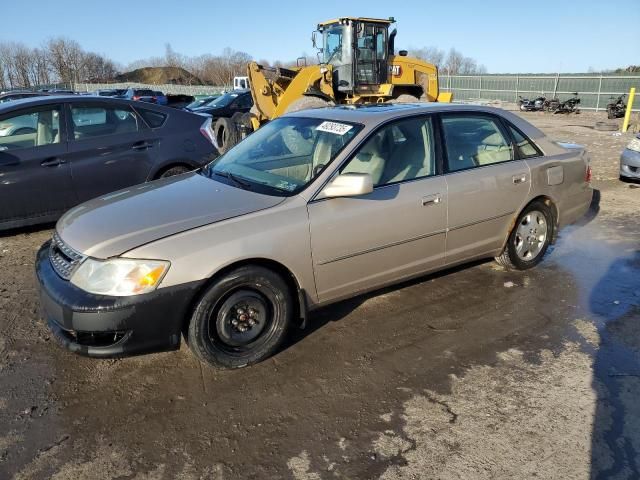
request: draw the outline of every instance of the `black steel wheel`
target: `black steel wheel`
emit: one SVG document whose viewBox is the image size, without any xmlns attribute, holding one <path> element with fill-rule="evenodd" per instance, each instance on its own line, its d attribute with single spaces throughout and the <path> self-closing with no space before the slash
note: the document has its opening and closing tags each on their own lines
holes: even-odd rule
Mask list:
<svg viewBox="0 0 640 480">
<path fill-rule="evenodd" d="M 276 273 L 263 267 L 247 265 L 232 271 L 215 281 L 202 295 L 192 315 L 187 334 L 188 344 L 196 356 L 202 361 L 216 367 L 227 368 L 239 368 L 259 362 L 271 356 L 279 347 L 286 336 L 293 313 L 293 302 L 291 293 L 285 281 Z"/>
</svg>

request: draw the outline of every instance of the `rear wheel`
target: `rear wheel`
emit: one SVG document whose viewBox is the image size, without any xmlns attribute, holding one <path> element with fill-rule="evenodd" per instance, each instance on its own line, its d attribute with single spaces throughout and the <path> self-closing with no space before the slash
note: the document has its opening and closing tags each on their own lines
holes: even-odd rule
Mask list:
<svg viewBox="0 0 640 480">
<path fill-rule="evenodd" d="M 500 256 L 495 260 L 504 267 L 520 270 L 529 269 L 540 263 L 549 246 L 553 233 L 554 226 L 552 213 L 547 205 L 539 200 L 528 205 L 520 215 L 508 239 L 505 247 Z"/>
<path fill-rule="evenodd" d="M 201 297 L 192 315 L 187 334 L 189 347 L 200 360 L 216 367 L 227 368 L 241 368 L 261 361 L 272 355 L 279 347 L 286 336 L 294 310 L 291 292 L 283 279 L 272 271 L 263 267 L 249 265 L 238 268 L 225 275 L 208 288 Z"/>
</svg>

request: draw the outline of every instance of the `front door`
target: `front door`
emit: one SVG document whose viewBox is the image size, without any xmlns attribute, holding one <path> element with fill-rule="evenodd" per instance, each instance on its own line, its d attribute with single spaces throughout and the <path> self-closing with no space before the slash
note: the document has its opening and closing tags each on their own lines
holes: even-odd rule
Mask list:
<svg viewBox="0 0 640 480">
<path fill-rule="evenodd" d="M 75 189 L 80 202 L 146 181 L 148 174 L 151 169 L 154 153 L 159 147 L 159 142 L 152 130 L 146 127 L 141 118 L 129 107 L 97 103 L 77 104 L 70 104 L 70 159 Z"/>
<path fill-rule="evenodd" d="M 442 266 L 444 260 L 447 205 L 446 179 L 437 175 L 432 119 L 428 117 L 420 117 L 396 122 L 382 128 L 371 136 L 351 159 L 340 168 L 341 173 L 367 173 L 372 176 L 374 192 L 359 197 L 320 199 L 311 201 L 308 206 L 311 236 L 311 243 L 317 293 L 321 302 L 337 299 Z"/>
<path fill-rule="evenodd" d="M 67 143 L 64 129 L 63 112 L 61 105 L 45 105 L 6 114 L 0 118 L 0 224 L 9 227 L 13 224 L 24 220 L 45 221 L 53 220 L 66 210 L 77 203 L 72 184 L 67 152 Z"/>
<path fill-rule="evenodd" d="M 442 114 L 442 129 L 445 141 L 447 180 L 449 196 L 448 208 L 447 263 L 456 263 L 472 258 L 489 254 L 501 248 L 509 231 L 512 222 L 525 202 L 529 192 L 531 181 L 530 170 L 525 161 L 515 159 L 512 145 L 498 118 L 492 115 L 471 113 Z"/>
</svg>

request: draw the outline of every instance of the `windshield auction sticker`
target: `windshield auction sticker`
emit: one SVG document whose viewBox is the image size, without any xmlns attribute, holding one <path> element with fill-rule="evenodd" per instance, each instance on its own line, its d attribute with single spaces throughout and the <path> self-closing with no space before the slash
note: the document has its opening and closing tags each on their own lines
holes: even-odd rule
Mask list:
<svg viewBox="0 0 640 480">
<path fill-rule="evenodd" d="M 317 127 L 316 130 L 319 131 L 331 133 L 339 135 L 344 135 L 354 127 L 351 125 L 334 122 L 329 121 L 325 121 Z"/>
</svg>

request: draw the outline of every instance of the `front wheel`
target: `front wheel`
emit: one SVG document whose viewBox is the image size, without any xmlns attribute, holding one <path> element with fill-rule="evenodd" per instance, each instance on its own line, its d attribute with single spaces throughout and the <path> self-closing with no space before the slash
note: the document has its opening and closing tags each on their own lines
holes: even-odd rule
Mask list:
<svg viewBox="0 0 640 480">
<path fill-rule="evenodd" d="M 505 247 L 500 256 L 496 257 L 496 261 L 504 267 L 520 270 L 525 270 L 531 268 L 540 263 L 546 252 L 552 238 L 554 225 L 552 214 L 549 207 L 543 202 L 536 201 L 527 206 L 520 215 L 508 239 Z"/>
<path fill-rule="evenodd" d="M 239 368 L 260 362 L 273 354 L 279 347 L 286 336 L 294 310 L 291 293 L 285 281 L 273 271 L 262 267 L 249 265 L 233 270 L 219 279 L 204 292 L 195 308 L 188 327 L 187 341 L 194 354 L 202 361 L 216 367 L 225 368 Z"/>
</svg>

